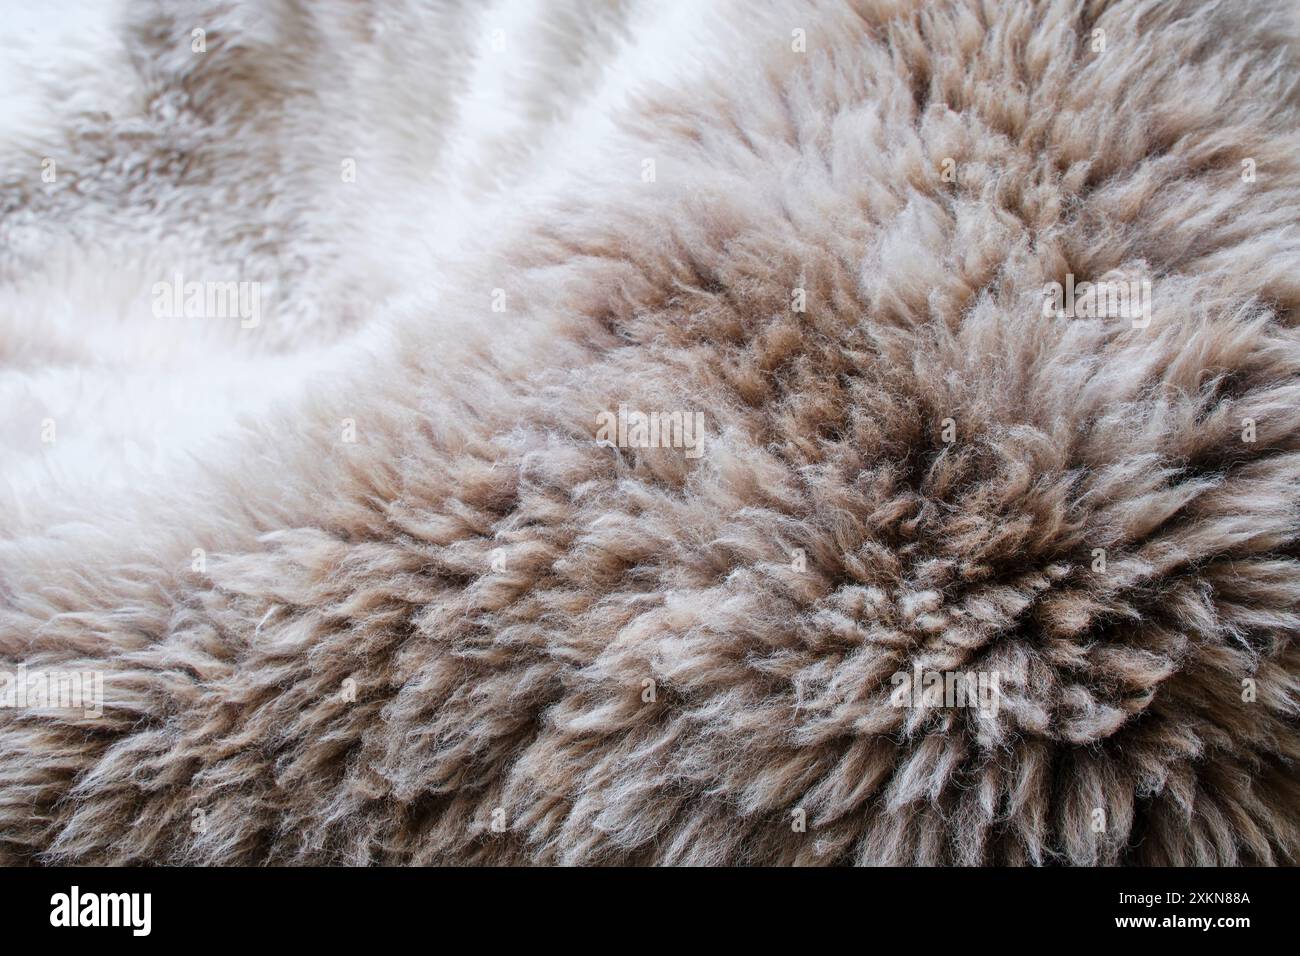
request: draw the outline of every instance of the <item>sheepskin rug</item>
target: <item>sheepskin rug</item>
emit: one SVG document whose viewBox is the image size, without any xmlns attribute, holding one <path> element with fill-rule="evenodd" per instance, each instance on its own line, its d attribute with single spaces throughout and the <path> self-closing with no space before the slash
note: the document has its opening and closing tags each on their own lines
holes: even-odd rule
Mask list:
<svg viewBox="0 0 1300 956">
<path fill-rule="evenodd" d="M 0 863 L 214 864 L 1284 864 L 1300 854 L 1300 20 L 1287 0 L 905 0 L 377 2 L 65 2 L 7 10 L 0 51 L 0 692 Z M 61 673 L 102 680 L 102 707 L 37 706 L 17 693 Z M 221 304 L 204 294 L 228 282 L 249 293 Z"/>
</svg>

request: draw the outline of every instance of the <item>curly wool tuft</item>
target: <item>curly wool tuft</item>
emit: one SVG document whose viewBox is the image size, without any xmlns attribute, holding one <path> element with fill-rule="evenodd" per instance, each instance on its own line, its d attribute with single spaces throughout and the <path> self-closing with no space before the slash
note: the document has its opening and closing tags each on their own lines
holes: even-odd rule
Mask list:
<svg viewBox="0 0 1300 956">
<path fill-rule="evenodd" d="M 39 515 L 6 518 L 0 550 L 0 655 L 11 665 L 103 671 L 106 703 L 102 718 L 0 709 L 0 857 L 4 862 L 642 864 L 1275 864 L 1300 862 L 1300 231 L 1300 139 L 1296 25 L 1286 3 L 868 1 L 716 10 L 695 26 L 690 80 L 650 74 L 622 103 L 549 119 L 561 130 L 613 115 L 587 156 L 520 177 L 541 182 L 428 291 L 377 305 L 367 350 L 204 452 L 202 465 L 107 501 L 45 501 Z M 1044 288 L 1112 277 L 1150 286 L 1149 321 L 1044 315 Z M 535 53 L 553 90 L 614 81 L 646 52 L 621 12 L 568 67 Z M 996 708 L 920 696 L 899 707 L 897 675 L 996 675 Z M 702 420 L 653 447 L 597 433 L 618 409 Z M 315 61 L 243 68 L 230 89 L 260 89 Z M 548 14 L 568 30 L 584 20 L 577 4 Z M 204 121 L 233 123 L 212 91 Z M 304 219 L 304 250 L 332 223 Z M 502 145 L 506 166 L 534 154 Z"/>
</svg>

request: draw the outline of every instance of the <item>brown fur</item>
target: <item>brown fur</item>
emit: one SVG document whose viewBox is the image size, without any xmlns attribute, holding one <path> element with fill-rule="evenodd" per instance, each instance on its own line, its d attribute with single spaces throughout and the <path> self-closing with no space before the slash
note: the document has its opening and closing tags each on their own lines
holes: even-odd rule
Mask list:
<svg viewBox="0 0 1300 956">
<path fill-rule="evenodd" d="M 338 381 L 319 382 L 277 418 L 256 422 L 182 482 L 131 497 L 93 522 L 16 529 L 0 545 L 0 652 L 8 663 L 104 669 L 108 703 L 102 718 L 0 711 L 0 858 L 6 861 L 225 863 L 861 863 L 1280 864 L 1300 856 L 1300 611 L 1300 235 L 1294 30 L 1280 3 L 989 3 L 823 3 L 744 13 L 710 82 L 663 89 L 628 108 L 597 169 L 454 267 L 438 302 L 393 309 L 386 340 Z M 1044 284 L 1118 271 L 1152 278 L 1151 325 L 1042 316 Z M 1001 712 L 891 705 L 890 676 L 913 668 L 999 672 Z M 597 420 L 619 407 L 704 413 L 704 453 L 598 445 Z M 790 50 L 790 28 L 807 28 L 808 52 Z M 639 181 L 641 158 L 656 159 L 656 182 Z M 508 312 L 491 312 L 491 289 L 505 289 Z M 357 422 L 356 444 L 338 440 L 344 418 Z M 1087 48 L 1096 28 L 1107 31 L 1104 55 Z"/>
</svg>

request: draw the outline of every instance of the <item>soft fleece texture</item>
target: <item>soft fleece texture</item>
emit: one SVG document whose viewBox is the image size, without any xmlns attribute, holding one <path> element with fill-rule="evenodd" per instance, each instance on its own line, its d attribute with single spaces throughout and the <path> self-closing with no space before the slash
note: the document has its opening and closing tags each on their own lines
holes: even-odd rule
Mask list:
<svg viewBox="0 0 1300 956">
<path fill-rule="evenodd" d="M 0 29 L 6 81 L 24 86 L 0 132 L 1 657 L 3 665 L 104 671 L 104 716 L 0 710 L 0 861 L 103 863 L 1278 864 L 1300 857 L 1300 105 L 1296 18 L 1285 0 L 727 3 L 127 3 L 63 33 L 57 12 Z M 175 274 L 267 283 L 263 322 L 153 318 L 149 289 Z M 1152 280 L 1152 323 L 1043 317 L 1045 284 L 1117 271 Z M 598 445 L 598 415 L 618 408 L 705 413 L 704 454 Z M 923 669 L 999 672 L 1000 712 L 891 705 L 889 675 Z M 43 157 L 58 160 L 57 183 L 40 181 Z"/>
</svg>

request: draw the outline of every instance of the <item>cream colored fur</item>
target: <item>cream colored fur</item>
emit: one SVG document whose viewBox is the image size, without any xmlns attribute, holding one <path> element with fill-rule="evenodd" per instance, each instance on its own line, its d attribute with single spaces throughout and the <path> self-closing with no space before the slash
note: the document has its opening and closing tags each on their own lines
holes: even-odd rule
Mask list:
<svg viewBox="0 0 1300 956">
<path fill-rule="evenodd" d="M 0 861 L 87 863 L 1288 863 L 1300 856 L 1300 377 L 1300 119 L 1295 18 L 1287 2 L 872 0 L 808 3 L 127 3 L 94 9 L 80 33 L 42 15 L 8 28 L 0 81 L 25 88 L 0 128 L 0 662 L 105 674 L 104 715 L 0 708 Z M 264 283 L 262 322 L 154 317 L 151 287 L 173 276 Z M 1150 323 L 1043 315 L 1044 288 L 1069 276 L 1150 281 Z M 599 422 L 618 407 L 704 416 L 702 454 L 598 442 Z M 998 712 L 892 701 L 895 673 L 998 673 Z"/>
</svg>

